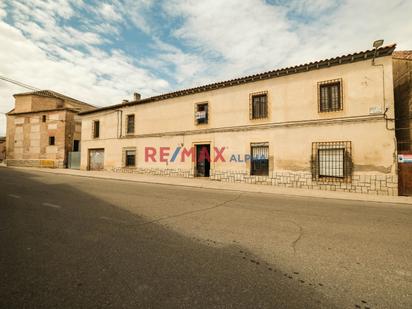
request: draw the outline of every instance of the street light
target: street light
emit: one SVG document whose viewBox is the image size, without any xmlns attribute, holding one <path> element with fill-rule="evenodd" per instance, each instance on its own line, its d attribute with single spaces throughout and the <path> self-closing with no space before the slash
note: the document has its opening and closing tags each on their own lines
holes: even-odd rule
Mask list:
<svg viewBox="0 0 412 309">
<path fill-rule="evenodd" d="M 375 59 L 377 51 L 377 49 L 383 45 L 384 41 L 382 38 L 381 40 L 377 40 L 373 42 L 373 47 L 375 48 L 373 57 L 372 61 L 372 65 L 376 64 L 375 63 Z"/>
</svg>

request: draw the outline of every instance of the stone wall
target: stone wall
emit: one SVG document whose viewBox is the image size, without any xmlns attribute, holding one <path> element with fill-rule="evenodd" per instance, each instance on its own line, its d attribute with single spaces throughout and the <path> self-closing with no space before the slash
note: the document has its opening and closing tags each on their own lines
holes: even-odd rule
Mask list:
<svg viewBox="0 0 412 309">
<path fill-rule="evenodd" d="M 310 172 L 270 172 L 269 176 L 252 176 L 246 171 L 220 171 L 210 170 L 210 180 L 237 183 L 244 183 L 270 185 L 287 188 L 295 188 L 336 191 L 378 195 L 387 195 L 394 196 L 398 195 L 398 179 L 396 175 L 374 174 L 354 174 L 349 182 L 325 182 L 313 180 Z M 194 170 L 176 169 L 144 168 L 114 168 L 112 171 L 118 172 L 166 176 L 173 176 L 178 177 L 193 178 Z"/>
<path fill-rule="evenodd" d="M 6 161 L 5 159 L 7 167 L 8 166 L 17 167 L 28 167 L 47 168 L 64 168 L 64 161 L 62 160 L 49 160 L 29 159 L 7 159 Z"/>
<path fill-rule="evenodd" d="M 181 169 L 172 169 L 150 168 L 138 168 L 123 167 L 119 168 L 113 168 L 112 171 L 117 172 L 125 173 L 142 174 L 150 175 L 165 176 L 181 177 L 188 178 L 193 178 L 194 176 L 194 172 L 193 170 Z"/>
</svg>

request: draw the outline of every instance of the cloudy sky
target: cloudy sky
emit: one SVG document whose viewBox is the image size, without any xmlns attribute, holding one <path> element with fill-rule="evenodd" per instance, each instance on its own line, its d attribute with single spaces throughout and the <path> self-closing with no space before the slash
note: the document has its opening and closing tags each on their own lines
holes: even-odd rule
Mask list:
<svg viewBox="0 0 412 309">
<path fill-rule="evenodd" d="M 139 92 L 145 97 L 183 88 L 301 63 L 370 48 L 375 39 L 385 38 L 385 43 L 398 43 L 398 49 L 412 49 L 412 0 L 377 1 L 373 0 L 288 0 L 119 0 L 115 1 L 69 0 L 0 0 L 0 75 L 43 89 L 50 89 L 99 106 L 115 104 L 126 98 L 131 98 L 133 92 Z M 9 111 L 14 105 L 12 94 L 27 90 L 0 81 L 0 136 L 5 134 L 5 116 L 1 114 Z"/>
</svg>

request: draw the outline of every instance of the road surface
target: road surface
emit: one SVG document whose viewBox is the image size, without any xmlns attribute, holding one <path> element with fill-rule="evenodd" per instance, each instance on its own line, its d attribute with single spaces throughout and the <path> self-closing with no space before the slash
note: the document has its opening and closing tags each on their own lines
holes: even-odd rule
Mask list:
<svg viewBox="0 0 412 309">
<path fill-rule="evenodd" d="M 0 168 L 0 308 L 359 308 L 412 308 L 412 206 L 247 193 L 85 178 L 16 169 Z"/>
</svg>

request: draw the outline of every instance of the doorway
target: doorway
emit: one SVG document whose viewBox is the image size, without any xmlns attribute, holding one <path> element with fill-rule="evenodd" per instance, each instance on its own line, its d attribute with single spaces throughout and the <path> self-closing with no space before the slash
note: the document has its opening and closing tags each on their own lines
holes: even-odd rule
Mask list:
<svg viewBox="0 0 412 309">
<path fill-rule="evenodd" d="M 103 170 L 104 168 L 104 149 L 90 149 L 89 152 L 89 170 Z"/>
<path fill-rule="evenodd" d="M 200 144 L 196 145 L 196 163 L 195 176 L 198 177 L 209 177 L 210 175 L 210 144 Z"/>
<path fill-rule="evenodd" d="M 398 155 L 398 194 L 402 196 L 412 196 L 412 153 L 403 153 Z"/>
</svg>

